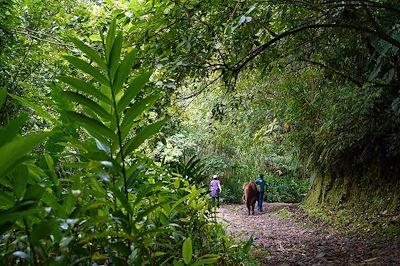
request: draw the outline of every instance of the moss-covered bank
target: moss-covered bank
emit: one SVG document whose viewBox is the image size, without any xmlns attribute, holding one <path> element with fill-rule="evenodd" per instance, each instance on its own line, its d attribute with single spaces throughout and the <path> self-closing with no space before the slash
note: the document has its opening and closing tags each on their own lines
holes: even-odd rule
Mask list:
<svg viewBox="0 0 400 266">
<path fill-rule="evenodd" d="M 317 175 L 314 179 L 311 189 L 305 199 L 303 205 L 307 212 L 347 231 L 355 233 L 367 233 L 376 235 L 395 236 L 400 236 L 400 179 L 393 176 L 386 178 L 377 178 L 371 174 L 367 174 L 362 177 L 336 177 L 328 175 Z"/>
</svg>

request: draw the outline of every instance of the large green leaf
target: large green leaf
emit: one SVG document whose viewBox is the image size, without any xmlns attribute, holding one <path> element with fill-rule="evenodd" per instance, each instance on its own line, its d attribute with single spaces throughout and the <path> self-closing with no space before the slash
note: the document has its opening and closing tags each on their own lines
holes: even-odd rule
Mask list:
<svg viewBox="0 0 400 266">
<path fill-rule="evenodd" d="M 146 99 L 139 100 L 133 104 L 133 106 L 126 112 L 122 122 L 121 127 L 122 139 L 126 139 L 125 138 L 128 134 L 131 128 L 131 126 L 135 121 L 136 118 L 146 110 L 148 109 L 160 98 L 161 94 L 157 93 L 153 93 L 145 98 Z"/>
<path fill-rule="evenodd" d="M 94 97 L 98 100 L 108 104 L 111 104 L 112 102 L 109 97 L 108 97 L 95 87 L 91 84 L 85 81 L 83 81 L 77 78 L 66 76 L 58 76 L 57 79 L 69 85 L 73 88 L 77 89 L 77 90 L 88 94 Z"/>
<path fill-rule="evenodd" d="M 218 262 L 218 258 L 219 260 L 220 256 L 216 254 L 209 254 L 202 256 L 196 261 L 191 264 L 191 266 L 195 266 L 212 265 L 210 264 L 216 265 Z"/>
<path fill-rule="evenodd" d="M 14 183 L 13 186 L 13 190 L 14 194 L 18 200 L 21 200 L 25 192 L 26 187 L 29 179 L 29 172 L 27 166 L 23 164 L 20 165 L 14 169 L 12 174 L 13 178 L 12 179 Z"/>
<path fill-rule="evenodd" d="M 72 121 L 74 121 L 84 128 L 94 137 L 98 139 L 104 143 L 108 143 L 107 139 L 116 140 L 116 136 L 114 132 L 99 121 L 76 112 L 71 111 L 67 111 L 66 114 L 71 120 Z"/>
<path fill-rule="evenodd" d="M 103 151 L 97 151 L 99 152 L 94 152 L 82 153 L 82 156 L 87 159 L 90 160 L 101 161 L 105 162 L 109 162 L 111 163 L 114 170 L 120 172 L 118 173 L 122 173 L 122 170 L 120 166 L 116 160 L 112 158 Z"/>
<path fill-rule="evenodd" d="M 124 83 L 125 83 L 128 76 L 131 71 L 133 64 L 137 54 L 136 50 L 131 50 L 133 51 L 129 52 L 119 66 L 115 76 L 114 82 L 112 88 L 112 89 L 116 95 L 120 90 L 121 90 Z"/>
<path fill-rule="evenodd" d="M 106 39 L 105 47 L 106 59 L 109 64 L 109 62 L 110 56 L 113 45 L 115 39 L 116 25 L 116 19 L 113 19 L 109 27 L 109 28 Z"/>
<path fill-rule="evenodd" d="M 34 225 L 31 236 L 32 243 L 33 242 L 37 244 L 39 243 L 41 239 L 46 239 L 51 237 L 52 235 L 55 239 L 55 241 L 60 241 L 62 237 L 62 234 L 60 229 L 59 222 L 56 220 L 43 220 L 39 223 Z"/>
<path fill-rule="evenodd" d="M 38 213 L 39 209 L 35 208 L 36 203 L 32 201 L 32 205 L 30 202 L 30 209 L 18 211 L 12 211 L 0 212 L 0 234 L 3 234 L 5 230 L 7 230 L 14 224 L 15 220 L 25 218 L 35 214 Z M 6 229 L 3 225 L 7 225 Z M 10 222 L 12 223 L 7 223 Z"/>
<path fill-rule="evenodd" d="M 68 91 L 63 91 L 62 94 L 72 100 L 90 109 L 95 113 L 100 116 L 103 120 L 108 122 L 109 121 L 113 120 L 113 119 L 112 115 L 105 110 L 105 109 L 95 102 L 88 98 L 80 94 L 74 92 Z"/>
<path fill-rule="evenodd" d="M 110 84 L 109 80 L 96 68 L 91 65 L 83 60 L 79 58 L 73 56 L 69 56 L 67 55 L 65 56 L 64 56 L 72 65 L 90 75 L 96 80 L 102 84 L 109 86 Z"/>
<path fill-rule="evenodd" d="M 127 188 L 129 189 L 134 187 L 135 182 L 137 182 L 137 176 L 143 171 L 145 164 L 141 163 L 138 163 L 133 165 L 126 171 L 127 181 Z"/>
<path fill-rule="evenodd" d="M 87 58 L 89 58 L 96 62 L 99 66 L 105 70 L 107 70 L 107 66 L 106 64 L 99 54 L 94 50 L 88 46 L 83 43 L 83 42 L 76 38 L 72 37 L 71 40 L 75 45 L 77 47 L 89 57 Z"/>
<path fill-rule="evenodd" d="M 8 123 L 5 127 L 1 128 L 0 129 L 0 147 L 4 145 L 6 143 L 10 141 L 18 135 L 23 125 L 27 119 L 27 114 L 23 114 Z"/>
<path fill-rule="evenodd" d="M 187 238 L 186 238 L 183 244 L 182 249 L 182 253 L 183 259 L 185 263 L 185 264 L 189 265 L 192 259 L 192 241 L 190 237 L 189 237 Z"/>
<path fill-rule="evenodd" d="M 49 132 L 41 133 L 33 134 L 22 137 L 18 137 L 11 139 L 13 140 L 0 147 L 0 153 L 2 156 L 0 160 L 0 177 L 4 176 L 9 170 L 10 172 L 12 167 L 15 167 L 14 163 L 25 156 L 28 153 L 36 146 L 44 141 L 47 137 L 51 135 L 50 131 Z"/>
<path fill-rule="evenodd" d="M 28 107 L 32 108 L 39 116 L 46 120 L 50 121 L 54 121 L 54 119 L 48 112 L 44 110 L 42 106 L 35 104 L 30 101 L 26 99 L 10 93 L 8 95 L 13 98 L 20 102 Z"/>
<path fill-rule="evenodd" d="M 144 201 L 146 197 L 148 197 L 157 193 L 158 193 L 162 185 L 155 183 L 157 184 L 153 184 L 150 186 L 142 186 L 141 185 L 140 190 L 136 196 L 137 197 L 133 205 L 133 206 L 137 206 L 139 203 Z"/>
<path fill-rule="evenodd" d="M 121 52 L 122 44 L 122 34 L 120 31 L 115 39 L 110 55 L 109 62 L 109 68 L 108 66 L 109 72 L 109 76 L 110 80 L 114 81 L 115 75 L 119 65 Z"/>
<path fill-rule="evenodd" d="M 167 119 L 163 119 L 159 121 L 145 127 L 133 138 L 128 141 L 124 146 L 124 155 L 126 156 L 136 149 L 137 148 L 147 139 L 159 131 L 164 124 L 166 120 Z"/>
<path fill-rule="evenodd" d="M 12 207 L 15 203 L 16 200 L 14 196 L 10 193 L 8 193 L 4 191 L 5 192 L 0 193 L 0 210 L 3 210 Z"/>
<path fill-rule="evenodd" d="M 147 72 L 137 77 L 133 80 L 121 99 L 118 103 L 117 107 L 117 111 L 118 113 L 124 110 L 138 94 L 144 87 L 145 85 L 148 81 L 150 77 L 153 72 Z"/>
<path fill-rule="evenodd" d="M 46 188 L 36 183 L 33 184 L 29 185 L 28 186 L 26 192 L 24 196 L 24 200 L 25 202 L 32 201 L 39 201 L 42 197 L 44 193 L 45 189 Z"/>
<path fill-rule="evenodd" d="M 115 196 L 120 202 L 127 212 L 128 213 L 131 215 L 133 214 L 133 212 L 132 208 L 127 199 L 124 193 L 122 193 L 119 189 L 115 188 L 111 190 Z"/>
<path fill-rule="evenodd" d="M 177 201 L 175 203 L 171 208 L 169 211 L 172 212 L 178 205 L 187 200 L 190 201 L 192 200 L 201 194 L 204 191 L 201 189 L 197 189 L 196 191 L 192 192 L 189 194 L 181 198 Z"/>
<path fill-rule="evenodd" d="M 57 216 L 57 217 L 65 219 L 67 218 L 67 215 L 65 210 L 62 205 L 58 202 L 59 200 L 56 196 L 46 191 L 44 194 L 43 192 L 42 201 L 50 207 L 52 208 L 52 212 L 54 212 Z"/>
</svg>

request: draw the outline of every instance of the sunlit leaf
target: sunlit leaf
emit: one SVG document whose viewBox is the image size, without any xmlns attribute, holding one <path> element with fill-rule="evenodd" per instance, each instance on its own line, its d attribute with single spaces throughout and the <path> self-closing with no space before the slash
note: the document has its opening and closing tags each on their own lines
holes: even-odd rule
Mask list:
<svg viewBox="0 0 400 266">
<path fill-rule="evenodd" d="M 189 236 L 188 238 L 186 238 L 183 244 L 182 249 L 182 254 L 184 262 L 188 265 L 191 261 L 192 259 L 192 240 Z"/>
<path fill-rule="evenodd" d="M 173 266 L 185 266 L 185 264 L 179 261 L 175 260 L 173 262 Z"/>
<path fill-rule="evenodd" d="M 191 264 L 191 266 L 192 266 L 211 265 L 212 264 L 216 265 L 220 256 L 215 254 L 209 254 L 202 256 L 196 261 Z"/>
</svg>

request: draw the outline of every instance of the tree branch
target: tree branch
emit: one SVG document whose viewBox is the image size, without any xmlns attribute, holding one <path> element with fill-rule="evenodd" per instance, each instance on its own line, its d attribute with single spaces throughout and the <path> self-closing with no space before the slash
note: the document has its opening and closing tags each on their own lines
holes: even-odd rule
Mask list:
<svg viewBox="0 0 400 266">
<path fill-rule="evenodd" d="M 280 34 L 272 39 L 266 43 L 261 45 L 252 51 L 245 57 L 235 64 L 232 68 L 234 72 L 240 72 L 243 67 L 257 56 L 266 49 L 284 38 L 295 34 L 309 29 L 330 28 L 335 28 L 350 29 L 359 31 L 371 34 L 376 36 L 399 48 L 400 48 L 400 41 L 397 40 L 386 34 L 382 32 L 370 29 L 370 28 L 348 24 L 335 24 L 329 23 L 327 24 L 317 24 L 307 25 L 299 27 L 294 28 Z"/>
</svg>

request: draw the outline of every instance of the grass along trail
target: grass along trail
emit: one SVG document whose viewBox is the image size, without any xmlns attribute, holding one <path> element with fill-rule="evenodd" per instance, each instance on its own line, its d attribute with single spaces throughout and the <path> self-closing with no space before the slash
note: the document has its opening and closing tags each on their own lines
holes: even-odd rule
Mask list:
<svg viewBox="0 0 400 266">
<path fill-rule="evenodd" d="M 400 240 L 396 239 L 389 241 L 350 237 L 341 234 L 333 229 L 318 225 L 296 223 L 292 217 L 302 217 L 302 211 L 297 204 L 275 203 L 264 203 L 264 209 L 262 213 L 256 211 L 255 215 L 247 215 L 247 207 L 243 204 L 222 205 L 218 210 L 218 221 L 226 226 L 228 233 L 238 239 L 246 240 L 253 235 L 254 240 L 252 252 L 262 265 L 400 265 Z"/>
</svg>

